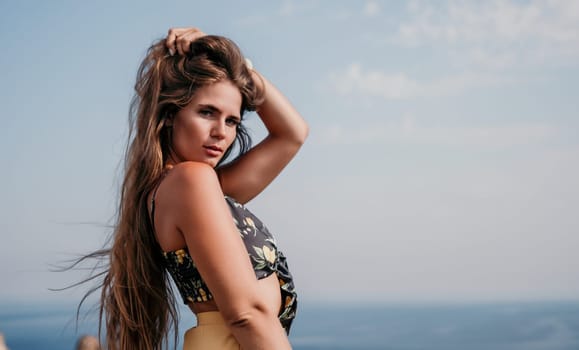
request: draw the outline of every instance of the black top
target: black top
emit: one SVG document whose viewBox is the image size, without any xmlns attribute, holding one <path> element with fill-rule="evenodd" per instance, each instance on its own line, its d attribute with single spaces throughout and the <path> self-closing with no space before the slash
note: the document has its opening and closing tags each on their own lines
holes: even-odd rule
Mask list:
<svg viewBox="0 0 579 350">
<path fill-rule="evenodd" d="M 225 199 L 230 209 L 235 224 L 244 242 L 257 279 L 261 279 L 269 276 L 275 272 L 279 280 L 281 295 L 281 307 L 278 318 L 288 334 L 297 309 L 297 297 L 292 276 L 289 271 L 286 259 L 282 252 L 277 249 L 275 239 L 261 221 L 256 217 L 243 205 L 239 203 L 234 199 L 226 196 Z M 163 252 L 165 267 L 172 277 L 185 303 L 194 302 L 201 302 L 214 299 L 196 266 L 186 247 L 175 251 Z M 151 217 L 154 218 L 154 192 L 152 200 L 152 208 Z"/>
</svg>

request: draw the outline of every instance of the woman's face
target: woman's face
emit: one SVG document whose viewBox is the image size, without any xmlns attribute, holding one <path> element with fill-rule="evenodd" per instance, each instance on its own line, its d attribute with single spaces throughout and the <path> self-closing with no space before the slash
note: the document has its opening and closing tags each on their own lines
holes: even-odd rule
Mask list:
<svg viewBox="0 0 579 350">
<path fill-rule="evenodd" d="M 218 164 L 225 152 L 232 144 L 236 136 L 237 126 L 241 121 L 240 112 L 242 101 L 241 93 L 235 85 L 229 80 L 226 80 L 199 88 L 195 93 L 190 103 L 176 114 L 173 120 L 172 151 L 172 158 L 175 162 L 192 161 L 202 162 L 214 167 Z"/>
</svg>

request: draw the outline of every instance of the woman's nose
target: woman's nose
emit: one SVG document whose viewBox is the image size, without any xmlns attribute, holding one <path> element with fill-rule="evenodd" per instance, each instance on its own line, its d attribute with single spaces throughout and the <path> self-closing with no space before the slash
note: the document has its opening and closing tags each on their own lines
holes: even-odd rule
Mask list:
<svg viewBox="0 0 579 350">
<path fill-rule="evenodd" d="M 213 125 L 211 132 L 211 136 L 217 138 L 221 139 L 225 137 L 225 133 L 226 129 L 225 121 L 218 120 L 217 119 Z"/>
</svg>

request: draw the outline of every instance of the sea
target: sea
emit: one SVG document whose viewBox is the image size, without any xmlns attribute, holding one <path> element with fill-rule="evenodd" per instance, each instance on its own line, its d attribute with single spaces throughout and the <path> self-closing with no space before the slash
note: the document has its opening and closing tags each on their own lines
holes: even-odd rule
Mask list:
<svg viewBox="0 0 579 350">
<path fill-rule="evenodd" d="M 545 301 L 538 302 L 452 303 L 396 303 L 377 305 L 346 305 L 338 303 L 300 305 L 300 310 L 290 334 L 290 340 L 295 350 L 357 349 L 366 350 L 579 350 L 579 301 Z M 21 305 L 0 303 L 0 329 L 10 350 L 73 350 L 78 337 L 85 334 L 96 335 L 98 326 L 94 312 L 82 311 L 77 323 L 74 305 Z M 180 326 L 181 334 L 188 326 L 184 321 Z"/>
</svg>

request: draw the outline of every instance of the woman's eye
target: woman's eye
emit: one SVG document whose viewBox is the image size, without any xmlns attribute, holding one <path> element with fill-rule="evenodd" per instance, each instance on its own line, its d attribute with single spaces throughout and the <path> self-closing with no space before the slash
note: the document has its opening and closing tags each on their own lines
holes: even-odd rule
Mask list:
<svg viewBox="0 0 579 350">
<path fill-rule="evenodd" d="M 203 109 L 202 111 L 201 109 L 199 113 L 204 116 L 210 116 L 213 112 L 212 110 L 208 109 Z"/>
<path fill-rule="evenodd" d="M 240 121 L 234 118 L 228 118 L 226 121 L 228 125 L 235 126 L 239 125 L 240 123 Z"/>
</svg>

